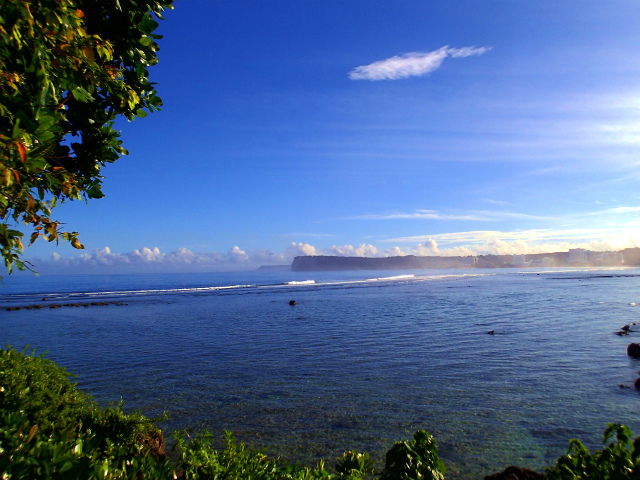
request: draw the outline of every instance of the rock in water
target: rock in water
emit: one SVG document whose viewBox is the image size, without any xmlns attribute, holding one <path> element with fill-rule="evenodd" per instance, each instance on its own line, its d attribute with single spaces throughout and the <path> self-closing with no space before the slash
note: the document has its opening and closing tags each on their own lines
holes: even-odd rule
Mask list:
<svg viewBox="0 0 640 480">
<path fill-rule="evenodd" d="M 509 466 L 504 471 L 490 475 L 485 476 L 483 480 L 543 480 L 544 476 L 537 472 L 524 468 L 513 466 Z"/>
<path fill-rule="evenodd" d="M 296 305 L 296 301 L 294 300 L 290 300 L 289 303 L 289 305 L 293 306 Z"/>
<path fill-rule="evenodd" d="M 634 343 L 632 343 L 628 345 L 627 350 L 627 354 L 633 358 L 640 358 L 640 344 Z"/>
</svg>

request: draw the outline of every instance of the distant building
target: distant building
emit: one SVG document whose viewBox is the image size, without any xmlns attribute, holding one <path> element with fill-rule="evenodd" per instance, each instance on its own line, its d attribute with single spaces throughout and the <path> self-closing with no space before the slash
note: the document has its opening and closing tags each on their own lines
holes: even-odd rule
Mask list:
<svg viewBox="0 0 640 480">
<path fill-rule="evenodd" d="M 623 263 L 623 257 L 622 252 L 604 252 L 602 258 L 603 264 L 608 265 L 619 265 Z"/>
<path fill-rule="evenodd" d="M 640 265 L 640 248 L 634 247 L 636 248 L 629 248 L 625 249 L 620 252 L 622 256 L 623 262 L 626 265 Z"/>
<path fill-rule="evenodd" d="M 463 267 L 477 267 L 477 256 L 468 256 L 466 257 L 459 257 L 460 259 L 460 265 Z"/>
<path fill-rule="evenodd" d="M 589 251 L 587 253 L 587 257 L 589 262 L 594 264 L 601 265 L 603 262 L 603 256 L 604 256 L 603 252 L 599 252 Z"/>
<path fill-rule="evenodd" d="M 526 265 L 525 256 L 523 255 L 513 255 L 512 258 L 512 262 L 511 260 L 512 265 L 517 266 L 522 266 Z"/>
<path fill-rule="evenodd" d="M 569 264 L 580 263 L 584 263 L 588 262 L 588 250 L 579 248 L 577 249 L 569 249 Z"/>
</svg>

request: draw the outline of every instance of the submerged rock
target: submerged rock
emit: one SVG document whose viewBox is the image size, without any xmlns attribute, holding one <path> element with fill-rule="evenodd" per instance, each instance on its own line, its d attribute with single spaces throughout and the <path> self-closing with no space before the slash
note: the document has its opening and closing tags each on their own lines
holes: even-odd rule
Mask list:
<svg viewBox="0 0 640 480">
<path fill-rule="evenodd" d="M 627 355 L 633 358 L 640 358 L 640 344 L 634 343 L 630 343 L 627 348 Z"/>
<path fill-rule="evenodd" d="M 640 378 L 638 378 L 634 383 L 634 387 L 636 390 L 640 390 Z"/>
<path fill-rule="evenodd" d="M 509 466 L 504 471 L 490 475 L 485 476 L 483 480 L 544 480 L 544 475 L 534 471 L 525 468 L 514 466 Z"/>
<path fill-rule="evenodd" d="M 294 300 L 290 300 L 289 303 L 289 305 L 293 306 L 296 305 L 296 301 Z"/>
</svg>

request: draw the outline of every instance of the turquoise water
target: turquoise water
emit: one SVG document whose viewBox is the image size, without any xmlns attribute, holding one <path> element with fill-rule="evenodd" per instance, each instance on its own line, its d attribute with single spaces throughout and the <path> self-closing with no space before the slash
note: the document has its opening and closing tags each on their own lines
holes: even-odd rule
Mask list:
<svg viewBox="0 0 640 480">
<path fill-rule="evenodd" d="M 612 333 L 622 326 L 640 319 L 640 269 L 540 271 L 500 270 L 462 271 L 258 273 L 171 275 L 43 277 L 10 277 L 0 293 L 0 342 L 20 348 L 28 344 L 78 375 L 77 383 L 103 403 L 123 399 L 126 407 L 153 416 L 167 410 L 170 420 L 161 426 L 167 433 L 182 427 L 193 431 L 207 429 L 219 437 L 228 428 L 243 441 L 294 461 L 313 465 L 321 456 L 331 461 L 347 448 L 372 452 L 380 461 L 395 439 L 407 438 L 420 427 L 434 434 L 451 479 L 477 478 L 513 464 L 541 470 L 566 451 L 569 438 L 578 438 L 597 448 L 607 422 L 623 422 L 640 435 L 640 393 L 631 388 L 638 375 L 640 363 L 625 356 L 627 343 L 640 341 L 640 329 L 623 338 Z M 96 302 L 126 303 L 122 305 L 6 310 L 2 307 Z"/>
</svg>

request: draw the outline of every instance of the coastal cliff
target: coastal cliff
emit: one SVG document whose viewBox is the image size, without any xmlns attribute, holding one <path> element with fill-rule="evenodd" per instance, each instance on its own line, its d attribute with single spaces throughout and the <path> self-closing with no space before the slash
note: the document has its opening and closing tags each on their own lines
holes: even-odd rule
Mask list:
<svg viewBox="0 0 640 480">
<path fill-rule="evenodd" d="M 295 257 L 291 266 L 291 271 L 324 271 L 357 270 L 400 270 L 423 269 L 469 268 L 474 266 L 474 257 L 421 257 L 409 255 L 406 256 L 384 257 L 380 258 L 360 257 L 318 256 L 299 256 Z"/>
<path fill-rule="evenodd" d="M 575 249 L 563 252 L 511 255 L 443 256 L 416 256 L 412 255 L 388 257 L 355 257 L 333 256 L 296 256 L 291 266 L 291 271 L 335 271 L 358 270 L 401 270 L 424 269 L 486 268 L 531 267 L 582 267 L 591 266 L 595 267 L 616 266 L 640 266 L 640 248 L 629 248 L 613 252 L 594 252 L 582 249 Z"/>
</svg>

